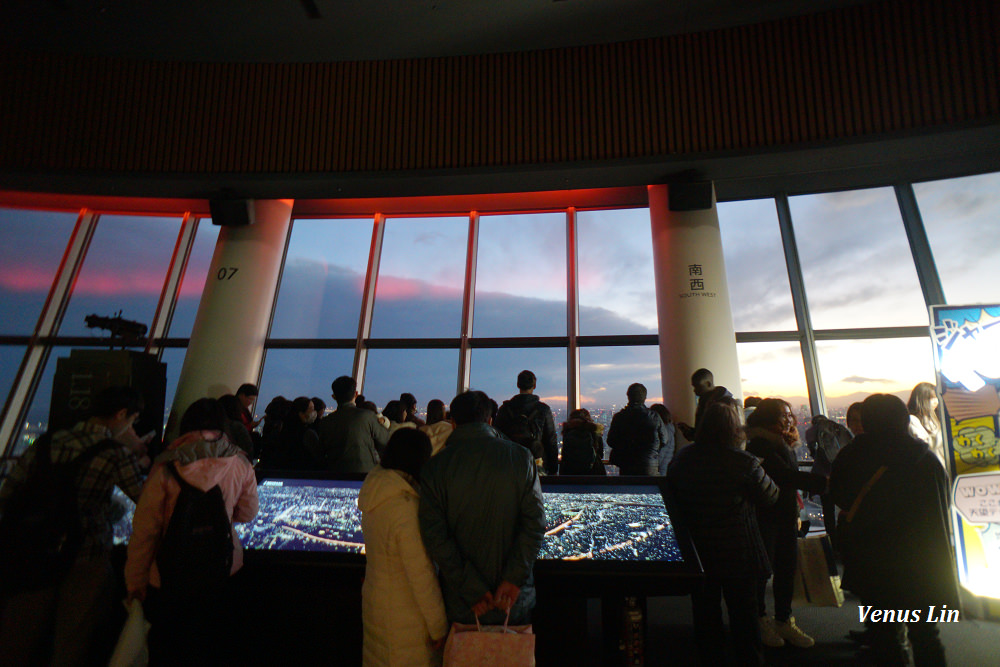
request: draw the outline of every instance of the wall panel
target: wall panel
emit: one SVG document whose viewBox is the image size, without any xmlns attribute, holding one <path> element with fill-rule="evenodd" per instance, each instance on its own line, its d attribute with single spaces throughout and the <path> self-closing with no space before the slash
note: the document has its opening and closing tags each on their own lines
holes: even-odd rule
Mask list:
<svg viewBox="0 0 1000 667">
<path fill-rule="evenodd" d="M 0 169 L 199 174 L 292 174 L 457 169 L 646 158 L 678 154 L 715 154 L 803 143 L 833 142 L 949 124 L 994 121 L 1000 116 L 998 73 L 999 4 L 992 0 L 894 0 L 737 28 L 606 45 L 528 52 L 398 61 L 275 64 L 147 62 L 106 58 L 0 52 Z"/>
</svg>

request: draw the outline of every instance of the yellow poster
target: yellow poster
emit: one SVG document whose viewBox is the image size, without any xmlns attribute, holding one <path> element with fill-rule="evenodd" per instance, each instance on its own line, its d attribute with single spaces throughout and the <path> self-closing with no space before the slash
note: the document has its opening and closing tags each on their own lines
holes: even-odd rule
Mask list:
<svg viewBox="0 0 1000 667">
<path fill-rule="evenodd" d="M 952 510 L 956 539 L 956 557 L 961 584 L 975 595 L 1000 600 L 1000 420 L 1000 306 L 936 306 L 931 308 L 932 330 L 939 390 L 949 426 L 947 445 L 949 472 L 953 480 Z"/>
</svg>

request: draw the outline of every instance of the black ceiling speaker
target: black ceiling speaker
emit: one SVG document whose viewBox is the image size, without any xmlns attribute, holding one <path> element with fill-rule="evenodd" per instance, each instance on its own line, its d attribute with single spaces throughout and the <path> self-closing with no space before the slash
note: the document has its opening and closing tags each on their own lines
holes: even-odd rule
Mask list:
<svg viewBox="0 0 1000 667">
<path fill-rule="evenodd" d="M 253 224 L 255 218 L 253 200 L 225 198 L 226 199 L 210 199 L 210 206 L 212 224 L 228 227 L 239 227 Z"/>
<path fill-rule="evenodd" d="M 670 183 L 668 191 L 669 195 L 668 207 L 670 211 L 691 211 L 708 209 L 712 207 L 713 190 L 711 181 L 702 181 L 698 182 L 686 182 Z"/>
</svg>

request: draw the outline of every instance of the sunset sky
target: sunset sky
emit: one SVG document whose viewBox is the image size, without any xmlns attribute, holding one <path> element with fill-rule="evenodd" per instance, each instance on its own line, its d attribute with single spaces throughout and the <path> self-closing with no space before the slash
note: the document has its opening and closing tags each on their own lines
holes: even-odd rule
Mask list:
<svg viewBox="0 0 1000 667">
<path fill-rule="evenodd" d="M 875 189 L 789 198 L 813 326 L 817 329 L 927 325 L 927 315 L 892 188 Z M 478 337 L 566 335 L 565 214 L 482 216 L 480 224 L 474 331 Z M 459 337 L 468 224 L 467 217 L 388 219 L 372 326 L 373 338 Z M 354 338 L 373 223 L 356 219 L 295 221 L 271 337 L 278 338 Z M 657 328 L 648 209 L 578 212 L 580 321 L 583 335 L 655 333 Z M 104 336 L 83 326 L 85 314 L 111 315 L 122 309 L 124 318 L 150 324 L 180 225 L 180 218 L 102 217 L 59 334 Z M 914 186 L 947 298 L 951 303 L 1000 302 L 995 267 L 1000 263 L 1000 175 L 994 174 Z M 720 204 L 719 213 L 736 331 L 795 331 L 795 321 L 773 199 Z M 33 329 L 77 215 L 7 210 L 0 212 L 5 243 L 0 246 L 0 333 L 26 335 Z M 934 381 L 929 339 L 907 339 L 821 342 L 817 345 L 828 406 L 833 409 L 874 391 L 905 392 L 919 381 Z M 374 350 L 370 352 L 366 392 L 380 405 L 406 390 L 422 401 L 455 395 L 458 358 L 455 350 Z M 660 395 L 658 355 L 654 347 L 582 349 L 581 386 L 585 406 L 622 404 L 625 386 L 636 380 L 648 384 L 652 399 Z M 539 375 L 539 393 L 555 401 L 565 400 L 566 349 L 477 350 L 472 357 L 472 385 L 502 399 L 513 393 L 516 372 L 529 367 Z M 328 396 L 330 380 L 351 370 L 353 350 L 271 351 L 263 374 L 262 399 L 278 394 Z M 798 343 L 742 343 L 739 348 L 743 394 L 782 395 L 796 404 L 808 401 Z M 169 335 L 189 335 L 218 230 L 202 223 Z M 0 346 L 0 385 L 9 388 L 24 348 Z M 170 382 L 175 383 L 183 351 L 165 352 Z"/>
</svg>

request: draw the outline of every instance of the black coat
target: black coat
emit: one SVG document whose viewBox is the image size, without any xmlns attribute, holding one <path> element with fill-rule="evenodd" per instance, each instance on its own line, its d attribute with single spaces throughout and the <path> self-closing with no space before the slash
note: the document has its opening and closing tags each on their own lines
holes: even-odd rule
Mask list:
<svg viewBox="0 0 1000 667">
<path fill-rule="evenodd" d="M 773 506 L 760 509 L 759 518 L 761 523 L 767 523 L 781 529 L 794 531 L 799 515 L 797 496 L 797 490 L 801 489 L 811 493 L 824 493 L 828 483 L 824 476 L 799 470 L 797 460 L 793 451 L 777 433 L 758 427 L 748 427 L 747 432 L 749 440 L 746 447 L 746 451 L 759 458 L 767 475 L 778 485 L 780 492 L 777 502 Z"/>
<path fill-rule="evenodd" d="M 669 433 L 659 415 L 640 403 L 631 403 L 614 415 L 607 436 L 607 445 L 612 448 L 611 462 L 621 468 L 622 475 L 641 474 L 653 475 L 658 474 L 658 453 L 661 447 L 669 443 Z"/>
<path fill-rule="evenodd" d="M 838 527 L 844 564 L 843 586 L 854 592 L 865 602 L 887 608 L 918 609 L 932 605 L 959 608 L 956 572 L 949 537 L 949 488 L 947 476 L 940 462 L 924 443 L 903 432 L 891 435 L 862 434 L 841 450 L 831 466 L 830 494 L 842 511 Z M 859 501 L 862 490 L 882 466 L 884 471 Z M 850 520 L 847 516 L 856 502 L 857 506 Z"/>
<path fill-rule="evenodd" d="M 742 576 L 765 577 L 771 573 L 766 552 L 758 529 L 756 507 L 774 504 L 779 495 L 778 488 L 766 474 L 756 458 L 740 450 L 696 443 L 680 450 L 669 464 L 667 474 L 669 487 L 680 513 L 678 518 L 689 530 L 702 562 L 706 574 L 725 577 Z"/>
</svg>

